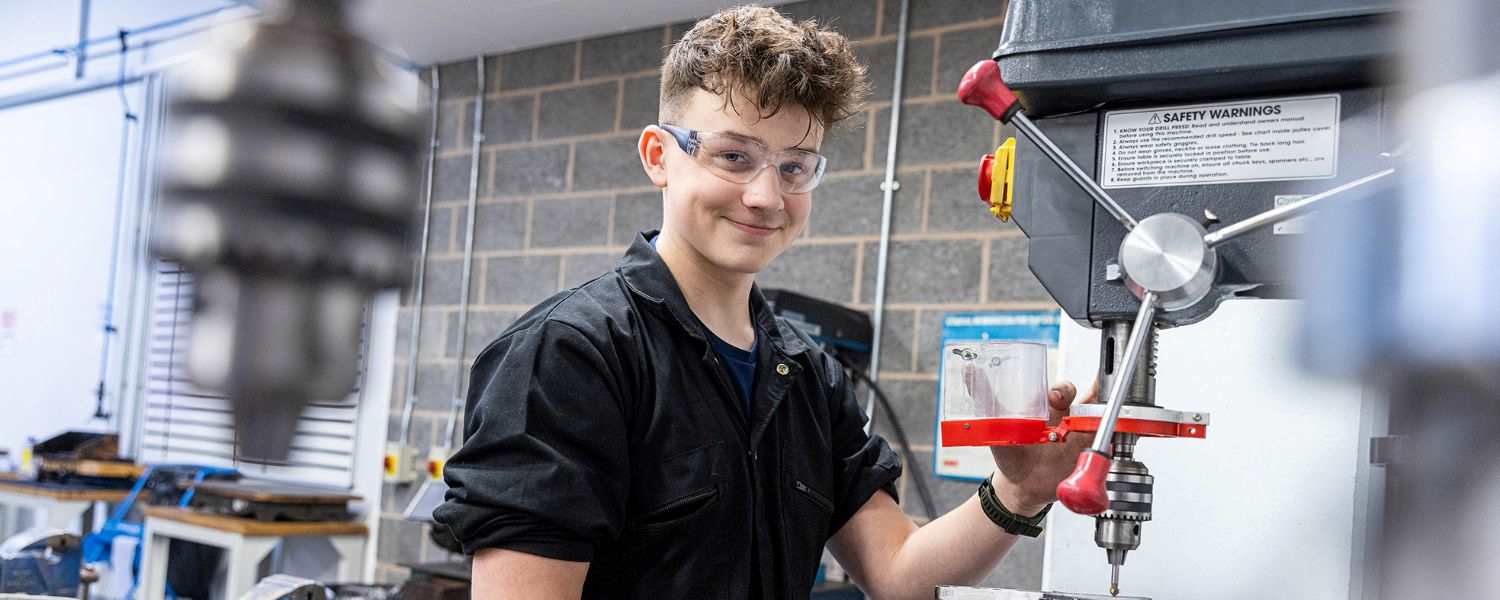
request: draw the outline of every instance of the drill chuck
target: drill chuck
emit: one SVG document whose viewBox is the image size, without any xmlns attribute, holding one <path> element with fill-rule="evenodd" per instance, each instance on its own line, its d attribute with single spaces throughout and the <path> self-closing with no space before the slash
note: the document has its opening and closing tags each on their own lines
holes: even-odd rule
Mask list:
<svg viewBox="0 0 1500 600">
<path fill-rule="evenodd" d="M 1115 454 L 1105 479 L 1106 493 L 1109 500 L 1108 509 L 1096 516 L 1095 544 L 1106 550 L 1107 558 L 1111 568 L 1111 592 L 1118 593 L 1118 568 L 1124 564 L 1128 552 L 1140 546 L 1142 523 L 1151 519 L 1152 488 L 1154 479 L 1145 465 L 1131 458 L 1134 438 L 1128 434 L 1116 434 Z"/>
<path fill-rule="evenodd" d="M 187 363 L 193 382 L 231 397 L 241 457 L 277 460 L 286 458 L 301 410 L 308 400 L 340 398 L 355 389 L 366 304 L 378 291 L 400 287 L 406 280 L 410 198 L 415 196 L 419 150 L 421 93 L 416 78 L 387 63 L 345 29 L 342 0 L 278 1 L 266 2 L 264 19 L 221 27 L 206 55 L 174 73 L 163 173 L 164 198 L 152 238 L 153 253 L 191 272 L 195 295 Z"/>
</svg>

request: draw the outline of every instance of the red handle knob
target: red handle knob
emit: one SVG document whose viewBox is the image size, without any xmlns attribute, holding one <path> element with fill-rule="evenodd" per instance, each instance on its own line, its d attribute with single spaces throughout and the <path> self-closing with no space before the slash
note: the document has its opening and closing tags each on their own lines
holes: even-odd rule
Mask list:
<svg viewBox="0 0 1500 600">
<path fill-rule="evenodd" d="M 1105 481 L 1111 458 L 1094 450 L 1086 450 L 1080 454 L 1074 470 L 1068 477 L 1058 484 L 1057 493 L 1060 502 L 1074 513 L 1085 515 L 1099 514 L 1108 508 L 1108 499 L 1105 487 Z"/>
<path fill-rule="evenodd" d="M 969 69 L 960 82 L 957 93 L 959 99 L 962 103 L 982 108 L 994 118 L 1007 123 L 1020 108 L 1017 98 L 1002 80 L 998 65 L 992 60 L 981 60 Z"/>
</svg>

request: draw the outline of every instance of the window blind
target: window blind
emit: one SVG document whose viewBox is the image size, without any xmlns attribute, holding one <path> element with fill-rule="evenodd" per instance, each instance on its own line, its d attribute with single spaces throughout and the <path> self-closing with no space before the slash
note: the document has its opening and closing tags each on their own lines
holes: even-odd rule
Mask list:
<svg viewBox="0 0 1500 600">
<path fill-rule="evenodd" d="M 369 333 L 368 311 L 363 321 L 355 388 L 345 397 L 307 403 L 299 420 L 290 453 L 284 462 L 264 462 L 237 455 L 230 399 L 225 395 L 193 385 L 186 369 L 187 347 L 192 325 L 193 275 L 166 261 L 154 261 L 148 336 L 145 340 L 141 414 L 138 460 L 147 463 L 185 463 L 237 468 L 249 476 L 276 481 L 342 488 L 353 488 L 358 418 L 358 402 L 367 364 Z"/>
</svg>

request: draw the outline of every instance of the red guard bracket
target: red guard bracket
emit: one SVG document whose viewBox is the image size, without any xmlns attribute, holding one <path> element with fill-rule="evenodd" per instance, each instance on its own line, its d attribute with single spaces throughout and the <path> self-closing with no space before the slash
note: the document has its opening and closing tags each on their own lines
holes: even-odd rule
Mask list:
<svg viewBox="0 0 1500 600">
<path fill-rule="evenodd" d="M 1122 418 L 1117 420 L 1115 432 L 1136 434 L 1148 437 L 1171 438 L 1191 438 L 1202 439 L 1206 437 L 1207 425 L 1201 425 L 1177 423 L 1139 419 Z M 1064 436 L 1069 432 L 1097 432 L 1101 417 L 1083 417 L 1071 416 L 1065 418 L 1057 431 Z"/>
<path fill-rule="evenodd" d="M 943 446 L 994 446 L 1027 445 L 1064 441 L 1070 433 L 1092 433 L 1097 431 L 1103 412 L 1104 404 L 1074 405 L 1069 415 L 1057 427 L 1049 427 L 1040 419 L 1012 418 L 945 420 L 940 425 Z M 1205 439 L 1209 422 L 1209 413 L 1171 410 L 1157 407 L 1127 405 L 1122 407 L 1115 429 L 1115 433 L 1128 433 L 1148 437 Z"/>
<path fill-rule="evenodd" d="M 1149 437 L 1205 439 L 1209 422 L 1209 414 L 1204 412 L 1171 410 L 1153 406 L 1123 405 L 1116 424 L 1115 433 L 1130 433 Z M 1064 418 L 1062 423 L 1057 429 L 1064 434 L 1068 432 L 1097 432 L 1106 407 L 1101 404 L 1082 404 L 1071 407 L 1070 416 Z"/>
</svg>

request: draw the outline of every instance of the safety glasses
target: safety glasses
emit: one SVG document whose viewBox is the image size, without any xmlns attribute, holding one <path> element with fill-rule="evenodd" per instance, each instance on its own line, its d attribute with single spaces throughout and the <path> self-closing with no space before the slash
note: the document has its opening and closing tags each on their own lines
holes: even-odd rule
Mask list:
<svg viewBox="0 0 1500 600">
<path fill-rule="evenodd" d="M 820 183 L 826 167 L 826 157 L 810 151 L 788 149 L 773 152 L 761 142 L 729 132 L 702 132 L 662 123 L 659 127 L 673 136 L 681 149 L 708 171 L 729 182 L 742 184 L 749 183 L 767 167 L 775 166 L 783 193 L 807 193 Z"/>
</svg>

